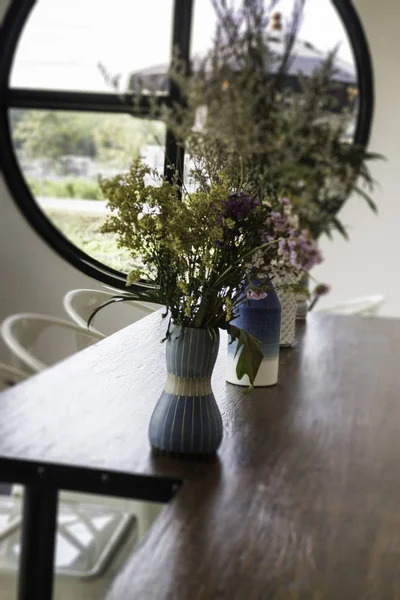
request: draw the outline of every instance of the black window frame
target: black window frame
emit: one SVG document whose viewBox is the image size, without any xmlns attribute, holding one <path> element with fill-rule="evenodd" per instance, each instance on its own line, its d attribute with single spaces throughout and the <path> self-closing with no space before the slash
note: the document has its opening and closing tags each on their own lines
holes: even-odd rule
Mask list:
<svg viewBox="0 0 400 600">
<path fill-rule="evenodd" d="M 130 94 L 125 97 L 117 94 L 44 90 L 8 87 L 13 57 L 23 28 L 37 0 L 11 0 L 0 30 L 0 152 L 3 175 L 12 197 L 24 216 L 44 241 L 48 244 L 63 258 L 82 272 L 102 283 L 115 288 L 124 289 L 126 284 L 126 275 L 92 258 L 72 243 L 57 229 L 35 201 L 18 164 L 13 144 L 8 111 L 12 109 L 24 108 L 50 110 L 59 110 L 132 114 L 129 107 L 135 102 L 135 117 L 150 118 L 150 106 L 146 96 L 135 97 Z M 374 108 L 374 93 L 372 64 L 367 40 L 360 20 L 351 0 L 330 0 L 336 9 L 350 40 L 355 59 L 358 81 L 359 97 L 358 120 L 354 138 L 355 143 L 366 147 L 369 140 Z M 189 67 L 190 47 L 194 0 L 174 0 L 172 20 L 172 41 L 171 56 L 176 49 Z M 184 150 L 178 146 L 171 131 L 167 130 L 165 147 L 169 162 L 177 168 L 179 176 L 183 179 L 184 159 Z M 158 98 L 159 105 L 171 105 L 180 101 L 179 90 L 171 83 L 169 93 Z M 167 176 L 170 171 L 165 163 L 165 172 Z"/>
</svg>

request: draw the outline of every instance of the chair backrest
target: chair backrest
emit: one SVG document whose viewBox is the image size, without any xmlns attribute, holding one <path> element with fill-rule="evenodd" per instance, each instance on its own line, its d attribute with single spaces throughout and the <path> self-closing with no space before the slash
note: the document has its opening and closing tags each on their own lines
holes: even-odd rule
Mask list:
<svg viewBox="0 0 400 600">
<path fill-rule="evenodd" d="M 119 292 L 117 291 L 113 292 L 88 289 L 77 289 L 69 291 L 64 297 L 63 302 L 64 308 L 68 315 L 74 322 L 82 327 L 87 327 L 87 322 L 94 309 L 113 297 Z M 102 310 L 94 319 L 97 325 L 95 328 L 92 323 L 89 329 L 94 332 L 99 333 L 98 322 L 102 323 L 100 329 L 103 334 L 113 333 L 150 313 L 154 312 L 158 308 L 156 305 L 152 306 L 142 302 L 136 301 L 129 302 L 119 303 L 112 315 L 110 324 L 110 311 L 106 308 L 104 314 Z M 124 312 L 123 306 L 129 306 L 131 310 Z M 136 315 L 131 309 L 136 308 Z"/>
<path fill-rule="evenodd" d="M 0 391 L 4 390 L 11 386 L 15 385 L 21 381 L 22 381 L 30 376 L 29 374 L 13 366 L 0 363 Z"/>
<path fill-rule="evenodd" d="M 349 315 L 372 316 L 378 314 L 381 307 L 385 301 L 385 297 L 382 295 L 372 295 L 366 297 L 351 299 L 326 308 L 318 309 L 318 312 L 325 312 Z"/>
<path fill-rule="evenodd" d="M 18 362 L 31 372 L 38 372 L 76 352 L 105 338 L 102 334 L 90 331 L 68 321 L 50 316 L 32 313 L 21 313 L 9 317 L 1 324 L 0 334 L 4 342 Z"/>
</svg>

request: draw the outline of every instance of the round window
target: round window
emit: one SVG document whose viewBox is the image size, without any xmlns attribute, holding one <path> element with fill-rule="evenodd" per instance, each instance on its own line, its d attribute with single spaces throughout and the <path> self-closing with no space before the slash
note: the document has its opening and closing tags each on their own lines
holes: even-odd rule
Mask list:
<svg viewBox="0 0 400 600">
<path fill-rule="evenodd" d="M 125 286 L 125 275 L 132 267 L 129 255 L 119 248 L 112 234 L 101 233 L 101 227 L 107 215 L 107 207 L 98 182 L 100 176 L 108 176 L 125 170 L 134 156 L 140 155 L 145 162 L 162 173 L 165 167 L 165 155 L 183 174 L 186 163 L 172 136 L 163 123 L 152 119 L 146 88 L 156 91 L 157 102 L 169 104 L 176 100 L 168 81 L 168 70 L 173 50 L 178 48 L 183 58 L 195 65 L 197 57 L 204 56 L 212 42 L 216 24 L 214 0 L 149 0 L 145 2 L 122 0 L 99 2 L 95 0 L 13 0 L 5 17 L 0 45 L 0 139 L 4 175 L 13 197 L 34 228 L 60 255 L 87 274 L 109 285 L 121 288 Z M 354 116 L 347 135 L 358 144 L 367 144 L 371 124 L 373 100 L 371 63 L 363 30 L 352 4 L 346 0 L 306 0 L 303 21 L 296 43 L 295 57 L 290 73 L 295 84 L 299 71 L 307 76 L 332 47 L 337 47 L 337 86 L 339 99 Z M 269 35 L 279 53 L 279 35 L 297 0 L 277 0 L 276 11 Z M 130 110 L 135 99 L 135 114 Z"/>
</svg>

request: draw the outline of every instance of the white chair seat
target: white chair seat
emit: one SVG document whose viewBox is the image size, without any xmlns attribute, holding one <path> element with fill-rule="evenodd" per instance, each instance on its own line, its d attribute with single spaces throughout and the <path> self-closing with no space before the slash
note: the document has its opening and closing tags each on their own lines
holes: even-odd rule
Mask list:
<svg viewBox="0 0 400 600">
<path fill-rule="evenodd" d="M 323 312 L 348 315 L 355 315 L 368 316 L 377 315 L 381 307 L 385 301 L 385 297 L 382 295 L 373 295 L 365 297 L 351 299 L 326 308 L 317 309 L 317 312 Z"/>
<path fill-rule="evenodd" d="M 15 385 L 20 382 L 29 377 L 29 373 L 10 365 L 6 365 L 0 362 L 0 391 L 4 390 L 11 386 Z"/>
<path fill-rule="evenodd" d="M 69 291 L 64 297 L 63 304 L 66 312 L 73 322 L 82 327 L 87 327 L 88 320 L 94 310 L 102 304 L 114 296 L 120 294 L 119 290 L 111 291 L 107 291 L 88 289 L 78 289 Z M 112 325 L 107 327 L 104 323 L 101 329 L 103 334 L 106 334 L 108 330 L 113 333 L 141 318 L 157 310 L 159 306 L 137 301 L 130 301 L 117 304 L 112 314 Z M 93 332 L 100 333 L 97 323 L 99 318 L 103 320 L 103 315 L 106 320 L 110 321 L 110 306 L 99 312 L 94 319 L 96 322 L 96 329 L 92 324 L 89 329 Z M 124 306 L 128 306 L 130 309 L 124 312 Z M 132 309 L 136 309 L 137 313 L 136 318 Z"/>
<path fill-rule="evenodd" d="M 31 313 L 21 313 L 8 317 L 2 324 L 0 330 L 1 337 L 19 366 L 32 373 L 38 372 L 76 352 L 83 349 L 105 338 L 102 334 L 85 329 L 69 321 L 46 315 Z M 72 335 L 72 342 L 68 338 L 67 334 Z"/>
</svg>

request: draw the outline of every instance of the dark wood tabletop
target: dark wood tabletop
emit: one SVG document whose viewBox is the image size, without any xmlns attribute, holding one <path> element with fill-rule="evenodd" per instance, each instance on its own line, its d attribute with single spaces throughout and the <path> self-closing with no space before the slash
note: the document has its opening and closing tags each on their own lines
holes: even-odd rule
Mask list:
<svg viewBox="0 0 400 600">
<path fill-rule="evenodd" d="M 1 395 L 0 402 L 0 457 L 54 462 L 183 479 L 184 483 L 114 583 L 109 595 L 110 600 L 243 600 L 383 600 L 400 599 L 400 321 L 351 317 L 312 315 L 299 329 L 297 347 L 281 351 L 279 384 L 273 388 L 256 389 L 250 396 L 225 381 L 225 338 L 222 342 L 212 384 L 224 420 L 224 439 L 216 460 L 207 463 L 152 456 L 147 437 L 148 422 L 165 380 L 164 347 L 160 342 L 166 326 L 157 312 L 130 327 Z"/>
</svg>

